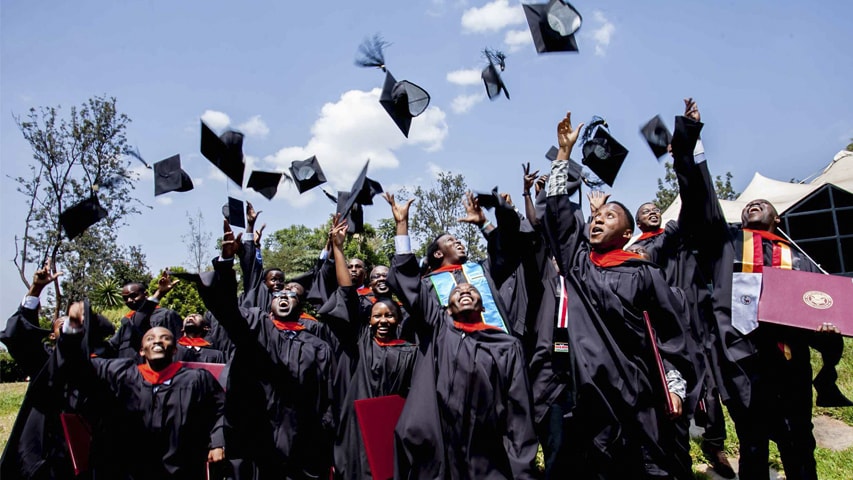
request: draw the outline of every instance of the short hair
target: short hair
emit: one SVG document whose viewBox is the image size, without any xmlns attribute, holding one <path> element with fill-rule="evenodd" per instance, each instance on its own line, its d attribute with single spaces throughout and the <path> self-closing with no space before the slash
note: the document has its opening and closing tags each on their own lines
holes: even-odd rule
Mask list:
<svg viewBox="0 0 853 480">
<path fill-rule="evenodd" d="M 628 209 L 625 205 L 620 202 L 616 201 L 611 201 L 607 204 L 612 204 L 616 205 L 621 208 L 623 212 L 628 223 L 629 229 L 633 232 L 635 229 L 635 222 L 633 217 Z"/>
<path fill-rule="evenodd" d="M 396 301 L 389 298 L 378 298 L 373 305 L 382 304 L 386 306 L 390 310 L 397 320 L 398 322 L 402 321 L 402 313 L 400 308 Z M 372 314 L 372 306 L 371 308 L 371 316 Z"/>
<path fill-rule="evenodd" d="M 280 268 L 276 267 L 270 267 L 268 268 L 267 268 L 262 271 L 262 275 L 261 277 L 262 281 L 266 281 L 267 275 L 272 272 L 281 272 L 283 277 L 285 277 L 284 273 Z"/>
<path fill-rule="evenodd" d="M 131 281 L 133 282 L 128 282 L 124 284 L 122 288 L 128 288 L 132 286 L 137 286 L 139 290 L 143 292 L 147 292 L 147 285 L 141 282 Z"/>
<path fill-rule="evenodd" d="M 642 208 L 646 205 L 652 205 L 656 207 L 657 207 L 657 204 L 653 201 L 649 201 L 642 203 L 638 208 L 636 214 L 636 218 L 639 219 Z"/>
<path fill-rule="evenodd" d="M 441 232 L 436 236 L 428 246 L 426 252 L 426 259 L 430 270 L 435 270 L 441 266 L 442 260 L 437 258 L 433 255 L 440 250 L 439 241 L 443 236 L 450 235 L 448 232 Z"/>
</svg>

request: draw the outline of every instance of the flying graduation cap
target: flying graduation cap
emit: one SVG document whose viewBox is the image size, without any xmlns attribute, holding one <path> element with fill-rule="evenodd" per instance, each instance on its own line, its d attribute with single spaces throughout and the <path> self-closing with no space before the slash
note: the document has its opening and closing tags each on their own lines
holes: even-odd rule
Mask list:
<svg viewBox="0 0 853 480">
<path fill-rule="evenodd" d="M 483 208 L 490 209 L 497 207 L 500 203 L 498 188 L 496 185 L 491 191 L 487 192 L 477 192 L 476 195 L 478 205 Z"/>
<path fill-rule="evenodd" d="M 579 12 L 568 2 L 561 0 L 551 0 L 546 4 L 524 4 L 523 7 L 536 48 L 538 53 L 555 52 L 578 52 L 578 47 L 574 34 L 578 31 L 582 23 L 582 18 Z"/>
<path fill-rule="evenodd" d="M 657 115 L 642 126 L 640 131 L 654 154 L 659 160 L 667 154 L 667 148 L 672 139 L 672 135 L 666 126 L 660 115 Z"/>
<path fill-rule="evenodd" d="M 583 133 L 583 164 L 590 168 L 603 182 L 612 187 L 616 177 L 628 153 L 627 149 L 615 140 L 609 132 L 607 123 L 602 117 L 594 117 Z"/>
<path fill-rule="evenodd" d="M 492 50 L 487 48 L 483 52 L 490 64 L 481 72 L 481 77 L 484 82 L 488 98 L 493 101 L 502 90 L 508 100 L 510 97 L 508 91 L 499 73 L 505 70 L 505 60 L 506 56 L 503 52 Z M 497 70 L 499 66 L 500 72 Z"/>
<path fill-rule="evenodd" d="M 315 155 L 305 160 L 298 161 L 293 161 L 289 169 L 293 180 L 300 194 L 326 182 L 326 178 Z"/>
<path fill-rule="evenodd" d="M 283 177 L 289 179 L 291 178 L 283 172 L 274 172 L 258 171 L 256 170 L 251 172 L 247 185 L 247 188 L 251 188 L 258 192 L 269 200 L 273 199 L 277 192 L 278 187 Z"/>
<path fill-rule="evenodd" d="M 69 240 L 72 240 L 83 233 L 86 229 L 108 216 L 107 210 L 102 207 L 96 194 L 92 192 L 91 196 L 68 208 L 62 211 L 59 216 L 59 221 L 62 228 Z"/>
<path fill-rule="evenodd" d="M 218 136 L 202 121 L 201 124 L 201 153 L 214 165 L 218 168 L 229 178 L 242 188 L 245 167 L 242 150 L 243 134 L 232 130 L 225 131 L 222 135 Z"/>
<path fill-rule="evenodd" d="M 182 169 L 180 155 L 174 155 L 164 160 L 157 162 L 153 165 L 154 177 L 155 196 L 174 191 L 182 192 L 191 191 L 194 187 L 191 177 Z"/>
<path fill-rule="evenodd" d="M 244 205 L 243 201 L 229 196 L 228 199 L 228 203 L 222 207 L 222 214 L 231 226 L 236 227 L 245 228 L 246 226 L 244 212 Z"/>
<path fill-rule="evenodd" d="M 350 233 L 358 233 L 363 230 L 363 213 L 360 208 L 364 205 L 372 205 L 374 196 L 383 192 L 382 186 L 377 181 L 370 179 L 366 176 L 369 164 L 368 160 L 353 184 L 352 189 L 348 192 L 338 192 L 337 203 L 338 207 L 337 212 L 342 215 L 347 216 L 348 222 L 352 223 L 354 231 Z"/>
<path fill-rule="evenodd" d="M 380 103 L 407 139 L 412 119 L 425 111 L 429 104 L 430 96 L 424 89 L 406 80 L 397 81 L 386 68 L 383 50 L 388 44 L 378 34 L 371 38 L 364 41 L 359 47 L 360 57 L 356 59 L 356 65 L 363 67 L 373 67 L 380 68 L 386 75 L 380 98 Z"/>
</svg>

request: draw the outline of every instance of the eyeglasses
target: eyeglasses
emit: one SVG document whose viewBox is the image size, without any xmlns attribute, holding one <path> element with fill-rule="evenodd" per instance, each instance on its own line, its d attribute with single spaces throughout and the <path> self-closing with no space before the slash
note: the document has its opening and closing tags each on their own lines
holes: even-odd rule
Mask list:
<svg viewBox="0 0 853 480">
<path fill-rule="evenodd" d="M 271 294 L 273 298 L 284 297 L 288 297 L 295 298 L 299 296 L 296 292 L 288 290 L 281 290 L 283 291 L 278 291 Z"/>
</svg>

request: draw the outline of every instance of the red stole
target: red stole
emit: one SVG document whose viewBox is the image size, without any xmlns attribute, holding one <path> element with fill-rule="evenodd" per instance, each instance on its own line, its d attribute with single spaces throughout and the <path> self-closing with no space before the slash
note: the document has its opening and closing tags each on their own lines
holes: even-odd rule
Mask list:
<svg viewBox="0 0 853 480">
<path fill-rule="evenodd" d="M 154 385 L 160 385 L 172 379 L 175 375 L 183 366 L 183 362 L 178 361 L 174 362 L 164 369 L 159 371 L 153 371 L 147 363 L 138 365 L 138 369 L 145 381 Z"/>
<path fill-rule="evenodd" d="M 178 344 L 183 346 L 190 347 L 207 347 L 211 345 L 210 343 L 203 338 L 199 338 L 183 336 L 178 340 Z"/>
<path fill-rule="evenodd" d="M 791 248 L 786 240 L 768 231 L 761 230 L 743 229 L 742 272 L 747 273 L 762 273 L 764 265 L 763 239 L 771 241 L 773 248 L 770 267 L 785 269 L 792 269 L 793 265 L 793 258 Z"/>
<path fill-rule="evenodd" d="M 372 289 L 369 287 L 361 287 L 357 289 L 357 295 L 361 296 L 365 296 L 373 294 L 372 293 Z"/>
<path fill-rule="evenodd" d="M 599 253 L 594 251 L 590 251 L 590 260 L 596 265 L 603 268 L 607 268 L 620 265 L 629 260 L 638 259 L 643 259 L 640 255 L 620 249 L 614 249 L 604 253 Z"/>
<path fill-rule="evenodd" d="M 463 322 L 459 322 L 454 320 L 453 323 L 456 328 L 466 333 L 470 333 L 483 330 L 492 329 L 497 330 L 503 332 L 500 328 L 489 325 L 484 322 L 471 323 Z"/>
<path fill-rule="evenodd" d="M 447 265 L 443 266 L 431 271 L 430 274 L 436 273 L 447 272 L 462 270 L 462 264 L 458 265 L 452 264 L 454 265 Z"/>
<path fill-rule="evenodd" d="M 138 311 L 134 310 L 130 310 L 125 316 L 125 318 L 131 319 L 135 314 Z M 156 309 L 161 308 L 160 305 L 156 305 L 155 308 Z"/>
<path fill-rule="evenodd" d="M 656 230 L 652 231 L 644 232 L 640 235 L 636 241 L 641 241 L 650 238 L 654 237 L 663 233 L 664 233 L 664 229 L 663 228 L 659 228 Z"/>
<path fill-rule="evenodd" d="M 394 346 L 406 344 L 406 340 L 400 339 L 382 340 L 374 336 L 374 341 L 380 346 L 385 347 L 390 346 Z"/>
</svg>

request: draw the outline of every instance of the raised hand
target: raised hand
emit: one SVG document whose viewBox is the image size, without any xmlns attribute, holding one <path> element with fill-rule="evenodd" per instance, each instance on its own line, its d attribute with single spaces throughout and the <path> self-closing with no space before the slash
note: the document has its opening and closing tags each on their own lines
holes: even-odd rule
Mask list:
<svg viewBox="0 0 853 480">
<path fill-rule="evenodd" d="M 697 122 L 701 121 L 701 119 L 697 104 L 692 97 L 684 99 L 685 109 L 684 116 L 693 120 Z"/>
<path fill-rule="evenodd" d="M 224 221 L 223 228 L 224 233 L 221 248 L 221 258 L 226 259 L 233 258 L 240 249 L 242 236 L 242 232 L 235 238 L 229 223 L 226 218 Z"/>
<path fill-rule="evenodd" d="M 50 271 L 51 263 L 50 259 L 47 259 L 43 267 L 35 272 L 33 278 L 31 285 L 28 292 L 28 295 L 38 297 L 45 286 L 55 281 L 60 276 L 64 273 L 60 272 L 52 273 Z"/>
<path fill-rule="evenodd" d="M 522 164 L 523 169 L 524 173 L 523 182 L 523 192 L 527 193 L 535 184 L 539 173 L 539 169 L 531 173 L 530 170 L 530 164 L 529 162 L 526 164 Z M 538 194 L 538 188 L 537 191 Z"/>
<path fill-rule="evenodd" d="M 263 230 L 266 228 L 266 224 L 263 224 L 260 229 L 253 232 L 254 237 L 253 238 L 254 243 L 258 249 L 261 245 L 261 239 L 263 234 Z"/>
<path fill-rule="evenodd" d="M 606 203 L 610 196 L 610 194 L 606 194 L 600 190 L 593 190 L 587 195 L 589 202 L 591 213 L 593 214 L 596 212 Z"/>
<path fill-rule="evenodd" d="M 246 201 L 246 217 L 249 227 L 253 226 L 258 216 L 262 211 L 256 212 L 251 202 Z"/>
<path fill-rule="evenodd" d="M 575 144 L 584 125 L 582 122 L 577 128 L 572 128 L 571 117 L 571 112 L 567 112 L 566 117 L 558 123 L 557 132 L 557 136 L 559 148 L 557 158 L 557 160 L 568 160 L 572 149 Z"/>
<path fill-rule="evenodd" d="M 338 249 L 342 249 L 346 238 L 346 234 L 348 225 L 345 216 L 343 219 L 341 214 L 336 214 L 333 220 L 329 233 L 329 239 L 334 248 Z"/>
<path fill-rule="evenodd" d="M 154 295 L 154 298 L 158 299 L 162 299 L 165 295 L 169 293 L 179 281 L 178 279 L 172 280 L 168 268 L 162 272 L 161 276 L 158 280 L 158 286 L 157 290 Z"/>
<path fill-rule="evenodd" d="M 456 220 L 460 222 L 474 224 L 481 228 L 487 221 L 484 211 L 479 205 L 477 198 L 471 191 L 468 191 L 464 200 L 462 201 L 467 215 Z"/>
<path fill-rule="evenodd" d="M 389 192 L 383 193 L 383 197 L 389 204 L 391 206 L 393 217 L 396 223 L 408 222 L 409 212 L 410 207 L 414 200 L 414 198 L 410 199 L 403 204 L 398 204 L 395 202 L 395 198 L 393 194 Z"/>
<path fill-rule="evenodd" d="M 542 175 L 537 178 L 535 184 L 535 191 L 537 195 L 546 187 L 549 176 L 547 175 Z"/>
</svg>

